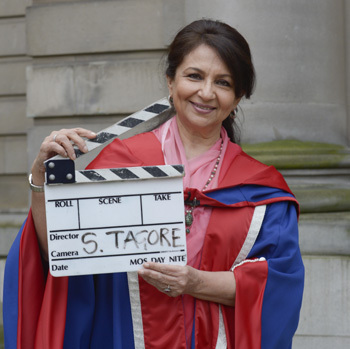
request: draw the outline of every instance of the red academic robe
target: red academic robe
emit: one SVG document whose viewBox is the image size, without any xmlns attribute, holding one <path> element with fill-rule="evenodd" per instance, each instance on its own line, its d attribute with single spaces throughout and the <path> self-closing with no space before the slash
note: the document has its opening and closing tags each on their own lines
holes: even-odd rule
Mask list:
<svg viewBox="0 0 350 349">
<path fill-rule="evenodd" d="M 197 299 L 195 303 L 195 319 L 193 327 L 192 348 L 222 348 L 251 349 L 260 348 L 277 349 L 290 348 L 293 335 L 297 327 L 302 296 L 304 272 L 298 244 L 297 217 L 297 202 L 280 174 L 272 167 L 265 166 L 247 155 L 231 143 L 224 157 L 220 175 L 218 189 L 204 193 L 190 188 L 185 189 L 186 199 L 197 198 L 202 205 L 211 205 L 213 209 L 203 245 L 200 269 L 208 271 L 233 270 L 236 281 L 236 307 L 229 307 Z M 89 276 L 54 278 L 43 270 L 32 218 L 30 213 L 9 254 L 5 272 L 4 307 L 4 323 L 6 348 L 116 348 L 186 348 L 182 297 L 170 298 L 131 273 L 124 273 Z M 158 165 L 165 164 L 159 142 L 151 132 L 122 141 L 117 140 L 103 150 L 99 156 L 90 164 L 88 168 L 104 168 Z"/>
</svg>

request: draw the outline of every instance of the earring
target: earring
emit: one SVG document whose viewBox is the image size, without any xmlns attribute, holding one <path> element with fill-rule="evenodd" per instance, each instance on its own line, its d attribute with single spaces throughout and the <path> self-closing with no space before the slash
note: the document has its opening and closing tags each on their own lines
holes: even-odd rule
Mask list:
<svg viewBox="0 0 350 349">
<path fill-rule="evenodd" d="M 174 107 L 173 98 L 173 97 L 169 95 L 168 98 L 168 100 L 171 106 Z"/>
<path fill-rule="evenodd" d="M 235 119 L 237 116 L 238 111 L 238 107 L 235 108 L 235 109 L 230 112 L 229 117 L 233 119 Z"/>
</svg>

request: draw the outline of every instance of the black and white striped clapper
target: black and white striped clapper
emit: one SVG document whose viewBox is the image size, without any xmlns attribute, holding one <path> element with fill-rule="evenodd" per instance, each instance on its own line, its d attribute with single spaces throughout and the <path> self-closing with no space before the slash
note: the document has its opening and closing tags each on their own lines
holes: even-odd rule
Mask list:
<svg viewBox="0 0 350 349">
<path fill-rule="evenodd" d="M 138 179 L 157 177 L 158 178 L 180 174 L 183 175 L 183 168 L 180 166 L 166 168 L 154 167 L 139 169 L 122 169 L 98 171 L 82 171 L 92 159 L 96 157 L 99 152 L 115 138 L 124 139 L 140 133 L 146 132 L 154 129 L 166 121 L 173 115 L 173 111 L 167 99 L 166 97 L 127 117 L 113 125 L 97 133 L 97 138 L 85 141 L 88 149 L 88 153 L 82 153 L 79 149 L 75 149 L 77 159 L 73 161 L 58 155 L 46 161 L 46 184 L 73 183 L 77 182 L 117 180 Z"/>
<path fill-rule="evenodd" d="M 181 165 L 161 165 L 159 166 L 154 166 L 134 167 L 124 168 L 106 169 L 88 170 L 76 171 L 76 181 L 80 183 L 95 182 L 111 181 L 132 180 L 149 179 L 154 178 L 177 177 L 182 177 L 184 173 L 184 167 Z"/>
</svg>

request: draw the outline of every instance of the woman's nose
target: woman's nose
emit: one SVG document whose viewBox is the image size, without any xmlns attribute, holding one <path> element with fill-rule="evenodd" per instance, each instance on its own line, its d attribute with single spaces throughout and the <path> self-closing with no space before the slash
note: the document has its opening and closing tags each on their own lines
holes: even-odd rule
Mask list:
<svg viewBox="0 0 350 349">
<path fill-rule="evenodd" d="M 204 100 L 209 100 L 214 98 L 215 96 L 214 90 L 211 82 L 207 80 L 208 81 L 204 80 L 201 85 L 199 92 L 198 90 L 198 95 Z"/>
</svg>

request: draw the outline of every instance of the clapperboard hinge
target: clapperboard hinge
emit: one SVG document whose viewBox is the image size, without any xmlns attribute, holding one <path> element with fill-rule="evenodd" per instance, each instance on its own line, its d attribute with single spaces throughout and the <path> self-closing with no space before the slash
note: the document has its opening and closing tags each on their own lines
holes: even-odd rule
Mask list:
<svg viewBox="0 0 350 349">
<path fill-rule="evenodd" d="M 166 97 L 125 118 L 113 125 L 97 133 L 97 138 L 85 141 L 88 149 L 88 153 L 82 153 L 76 148 L 76 159 L 75 161 L 62 157 L 58 155 L 50 159 L 45 162 L 46 170 L 46 184 L 59 184 L 74 183 L 94 181 L 107 181 L 169 177 L 178 176 L 183 176 L 184 170 L 182 166 L 155 166 L 139 168 L 111 169 L 83 171 L 84 169 L 98 154 L 102 149 L 116 138 L 123 139 L 145 132 L 151 131 L 172 117 L 174 113 L 167 99 Z"/>
</svg>

